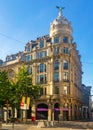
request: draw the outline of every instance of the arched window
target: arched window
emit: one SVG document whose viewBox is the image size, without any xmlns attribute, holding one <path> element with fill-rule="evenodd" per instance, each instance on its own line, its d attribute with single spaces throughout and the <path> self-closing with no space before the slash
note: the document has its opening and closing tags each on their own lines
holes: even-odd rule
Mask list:
<svg viewBox="0 0 93 130">
<path fill-rule="evenodd" d="M 59 60 L 55 61 L 54 68 L 54 70 L 58 70 L 59 68 L 59 61 L 57 61 Z"/>
<path fill-rule="evenodd" d="M 68 70 L 68 61 L 64 61 L 63 65 L 63 69 Z"/>
</svg>

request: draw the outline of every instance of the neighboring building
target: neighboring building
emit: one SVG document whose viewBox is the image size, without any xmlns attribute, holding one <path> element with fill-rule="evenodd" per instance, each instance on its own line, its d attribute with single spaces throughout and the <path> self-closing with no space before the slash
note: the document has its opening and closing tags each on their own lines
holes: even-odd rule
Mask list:
<svg viewBox="0 0 93 130">
<path fill-rule="evenodd" d="M 28 66 L 29 66 L 29 73 L 33 74 L 33 84 L 40 83 L 43 87 L 41 94 L 41 96 L 33 105 L 32 109 L 35 113 L 36 118 L 39 119 L 47 119 L 48 121 L 59 120 L 70 120 L 79 119 L 82 115 L 83 98 L 82 87 L 82 66 L 79 53 L 77 49 L 76 44 L 73 40 L 71 23 L 62 15 L 62 8 L 60 8 L 59 11 L 58 17 L 51 23 L 50 28 L 50 34 L 48 35 L 37 38 L 35 41 L 31 41 L 26 44 L 24 52 L 19 52 L 18 54 L 7 56 L 5 62 L 0 61 L 0 65 L 1 65 L 0 69 L 2 70 L 4 69 L 8 70 L 9 74 L 9 75 L 13 77 L 14 73 L 17 72 L 21 65 L 24 63 Z"/>
<path fill-rule="evenodd" d="M 84 119 L 91 118 L 91 101 L 92 103 L 91 96 L 91 86 L 85 86 L 83 83 L 82 86 L 82 91 L 83 97 L 82 101 L 83 99 L 82 110 L 82 118 Z"/>
</svg>

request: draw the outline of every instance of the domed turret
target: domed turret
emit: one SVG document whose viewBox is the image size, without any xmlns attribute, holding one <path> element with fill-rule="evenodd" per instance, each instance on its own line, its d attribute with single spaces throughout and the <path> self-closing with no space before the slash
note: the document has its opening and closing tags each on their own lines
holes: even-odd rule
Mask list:
<svg viewBox="0 0 93 130">
<path fill-rule="evenodd" d="M 58 10 L 59 8 L 59 13 L 57 18 L 51 23 L 50 28 L 50 37 L 61 34 L 65 34 L 72 35 L 72 30 L 71 23 L 63 16 L 62 15 L 62 9 L 63 11 L 64 7 L 58 7 L 57 5 Z"/>
</svg>

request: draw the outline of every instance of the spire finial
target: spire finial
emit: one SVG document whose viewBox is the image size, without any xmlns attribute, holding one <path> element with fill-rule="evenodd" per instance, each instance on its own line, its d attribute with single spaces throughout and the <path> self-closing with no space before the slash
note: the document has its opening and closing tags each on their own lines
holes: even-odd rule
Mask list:
<svg viewBox="0 0 93 130">
<path fill-rule="evenodd" d="M 62 16 L 62 10 L 66 7 L 57 6 L 56 7 L 59 11 L 59 16 Z"/>
</svg>

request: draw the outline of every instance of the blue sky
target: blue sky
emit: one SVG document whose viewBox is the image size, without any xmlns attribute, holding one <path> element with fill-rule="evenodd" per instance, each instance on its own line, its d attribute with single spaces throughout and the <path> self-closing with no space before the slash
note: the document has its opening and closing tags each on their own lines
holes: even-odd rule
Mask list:
<svg viewBox="0 0 93 130">
<path fill-rule="evenodd" d="M 37 37 L 49 34 L 50 23 L 56 18 L 58 14 L 58 10 L 56 9 L 56 5 L 61 6 L 65 6 L 65 8 L 63 12 L 63 15 L 70 21 L 71 21 L 73 29 L 73 36 L 74 40 L 77 44 L 77 49 L 80 51 L 82 64 L 82 68 L 84 73 L 83 76 L 83 83 L 88 86 L 93 86 L 93 71 L 92 73 L 93 67 L 93 38 L 93 12 L 93 0 L 87 1 L 89 0 L 0 0 L 0 59 L 6 60 L 4 59 L 8 55 L 13 54 L 20 51 L 23 51 L 26 43 L 31 40 L 36 39 Z M 4 34 L 20 41 L 22 42 L 19 42 L 10 38 L 5 37 L 1 34 Z M 93 89 L 92 92 L 93 94 Z"/>
</svg>

